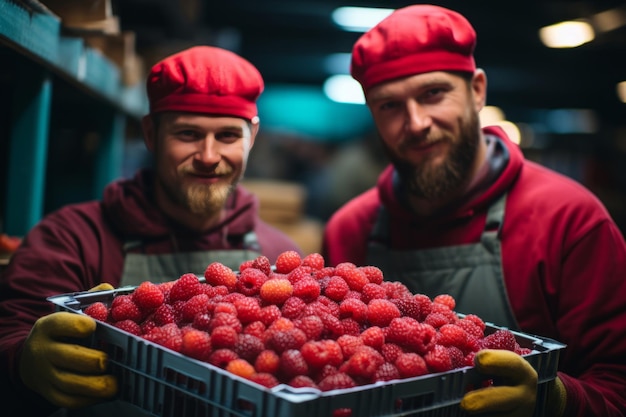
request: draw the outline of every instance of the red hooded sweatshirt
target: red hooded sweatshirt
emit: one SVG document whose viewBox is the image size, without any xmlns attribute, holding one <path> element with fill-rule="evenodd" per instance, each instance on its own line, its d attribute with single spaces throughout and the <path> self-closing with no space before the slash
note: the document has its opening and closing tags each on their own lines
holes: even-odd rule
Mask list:
<svg viewBox="0 0 626 417">
<path fill-rule="evenodd" d="M 478 242 L 484 227 L 487 210 L 492 202 L 504 192 L 508 193 L 501 238 L 503 272 L 509 300 L 516 318 L 523 332 L 555 339 L 567 345 L 560 357 L 559 375 L 567 389 L 568 402 L 565 416 L 625 416 L 626 409 L 626 245 L 622 234 L 598 199 L 575 181 L 526 160 L 518 146 L 512 143 L 500 128 L 488 128 L 483 131 L 497 142 L 491 160 L 499 159 L 506 164 L 495 179 L 491 179 L 482 193 L 466 202 L 426 218 L 417 218 L 397 197 L 394 169 L 390 166 L 380 175 L 377 186 L 350 201 L 328 221 L 325 232 L 323 255 L 330 266 L 343 262 L 365 265 L 368 241 L 380 205 L 384 204 L 389 214 L 391 247 L 396 250 L 432 248 Z"/>
</svg>

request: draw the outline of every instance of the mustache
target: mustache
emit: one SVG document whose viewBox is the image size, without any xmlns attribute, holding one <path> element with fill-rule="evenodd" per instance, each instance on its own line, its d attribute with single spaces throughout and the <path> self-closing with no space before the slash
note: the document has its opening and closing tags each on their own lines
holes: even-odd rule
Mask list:
<svg viewBox="0 0 626 417">
<path fill-rule="evenodd" d="M 228 166 L 224 167 L 219 166 L 214 169 L 206 170 L 199 170 L 192 167 L 186 167 L 181 169 L 180 173 L 184 175 L 207 176 L 225 176 L 230 175 L 235 171 Z"/>
</svg>

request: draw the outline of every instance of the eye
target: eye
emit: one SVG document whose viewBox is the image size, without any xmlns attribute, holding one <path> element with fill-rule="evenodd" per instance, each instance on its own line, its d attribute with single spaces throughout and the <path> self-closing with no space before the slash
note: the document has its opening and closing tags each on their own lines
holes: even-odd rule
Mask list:
<svg viewBox="0 0 626 417">
<path fill-rule="evenodd" d="M 379 104 L 378 109 L 382 111 L 387 111 L 395 109 L 399 107 L 400 103 L 396 101 L 386 101 Z"/>
<path fill-rule="evenodd" d="M 239 140 L 242 136 L 242 132 L 238 131 L 229 130 L 225 130 L 220 132 L 216 134 L 216 139 L 222 142 L 229 143 L 235 142 L 235 141 Z"/>
<path fill-rule="evenodd" d="M 178 139 L 185 141 L 192 141 L 196 140 L 201 137 L 200 133 L 194 130 L 190 129 L 183 129 L 176 132 L 175 135 Z"/>
</svg>

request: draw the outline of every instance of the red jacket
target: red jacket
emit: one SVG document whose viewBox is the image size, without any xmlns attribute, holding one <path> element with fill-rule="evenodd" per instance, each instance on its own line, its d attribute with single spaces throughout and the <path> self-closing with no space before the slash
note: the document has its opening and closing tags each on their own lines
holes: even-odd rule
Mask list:
<svg viewBox="0 0 626 417">
<path fill-rule="evenodd" d="M 483 194 L 471 201 L 434 217 L 417 218 L 395 196 L 393 184 L 394 169 L 390 166 L 380 176 L 376 187 L 355 198 L 333 215 L 326 226 L 323 255 L 330 265 L 348 261 L 362 266 L 366 261 L 368 237 L 381 203 L 389 210 L 391 243 L 394 249 L 420 249 L 477 242 L 485 224 L 486 211 L 495 197 L 506 191 L 508 195 L 501 239 L 503 272 L 510 302 L 522 331 L 554 339 L 567 344 L 560 361 L 560 377 L 566 386 L 568 398 L 567 416 L 626 416 L 626 245 L 622 234 L 598 199 L 578 183 L 534 163 L 525 160 L 520 149 L 506 138 L 504 132 L 497 128 L 487 128 L 484 132 L 502 138 L 498 145 L 500 155 L 508 153 L 508 163 L 500 175 Z"/>
<path fill-rule="evenodd" d="M 273 264 L 278 254 L 288 250 L 300 251 L 290 239 L 258 218 L 258 202 L 255 196 L 239 187 L 228 202 L 226 215 L 221 223 L 205 234 L 184 229 L 172 223 L 155 207 L 150 198 L 151 172 L 143 171 L 131 180 L 124 180 L 113 183 L 105 189 L 103 202 L 96 201 L 67 206 L 47 216 L 29 232 L 4 273 L 0 275 L 0 372 L 0 392 L 3 410 L 20 410 L 20 415 L 46 415 L 50 413 L 49 405 L 38 396 L 32 396 L 23 389 L 17 371 L 18 353 L 33 324 L 40 317 L 54 311 L 53 304 L 45 300 L 47 296 L 87 290 L 102 282 L 119 286 L 124 260 L 123 244 L 128 241 L 146 240 L 145 253 L 152 254 L 218 249 L 238 249 L 241 242 L 227 240 L 226 233 L 237 238 L 254 229 L 261 247 L 261 251 Z"/>
</svg>

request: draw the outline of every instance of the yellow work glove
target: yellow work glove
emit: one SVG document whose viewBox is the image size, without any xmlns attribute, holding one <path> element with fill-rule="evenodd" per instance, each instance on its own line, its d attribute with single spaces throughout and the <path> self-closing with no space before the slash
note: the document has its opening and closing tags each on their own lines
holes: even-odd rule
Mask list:
<svg viewBox="0 0 626 417">
<path fill-rule="evenodd" d="M 71 409 L 84 407 L 112 397 L 117 393 L 117 382 L 114 376 L 106 373 L 107 355 L 103 352 L 72 343 L 72 339 L 89 337 L 96 329 L 96 321 L 90 317 L 68 312 L 56 312 L 37 320 L 24 344 L 19 365 L 20 374 L 24 384 L 57 406 Z"/>
<path fill-rule="evenodd" d="M 499 350 L 487 349 L 478 352 L 475 357 L 475 367 L 481 373 L 492 377 L 498 381 L 496 385 L 478 389 L 468 392 L 463 398 L 460 407 L 470 414 L 486 413 L 490 416 L 507 417 L 530 417 L 534 414 L 536 400 L 538 380 L 537 372 L 523 357 L 509 350 Z"/>
<path fill-rule="evenodd" d="M 90 289 L 88 292 L 113 290 L 114 288 L 111 284 L 107 283 L 101 283 L 96 286 Z"/>
</svg>

